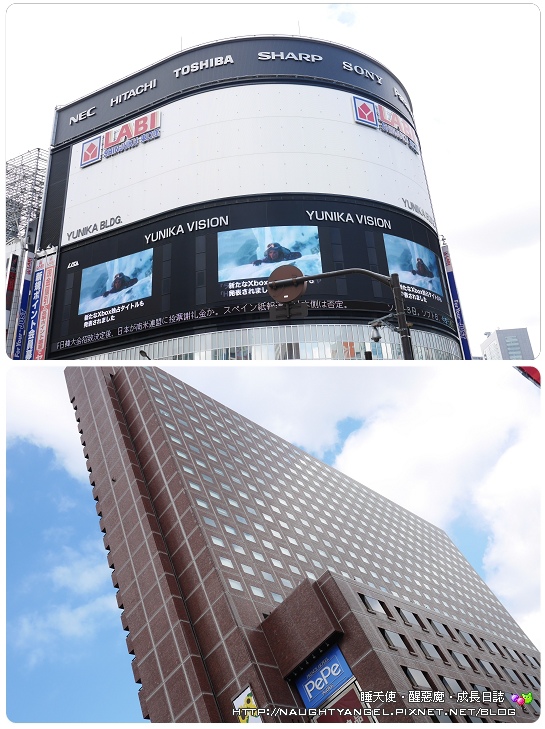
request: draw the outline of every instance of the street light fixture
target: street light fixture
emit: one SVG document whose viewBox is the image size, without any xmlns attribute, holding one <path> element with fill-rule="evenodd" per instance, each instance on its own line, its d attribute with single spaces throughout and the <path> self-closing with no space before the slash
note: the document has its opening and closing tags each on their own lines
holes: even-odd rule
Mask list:
<svg viewBox="0 0 545 729">
<path fill-rule="evenodd" d="M 364 275 L 374 279 L 390 287 L 393 292 L 395 312 L 398 324 L 397 329 L 400 335 L 403 356 L 404 360 L 415 360 L 411 341 L 409 328 L 407 323 L 398 273 L 393 273 L 388 276 L 360 268 L 345 269 L 308 276 L 304 276 L 300 270 L 294 266 L 287 265 L 276 268 L 272 273 L 267 283 L 268 291 L 272 298 L 281 303 L 290 302 L 300 297 L 306 289 L 306 282 L 345 275 L 354 273 Z M 371 338 L 375 342 L 380 340 L 380 335 L 375 325 L 375 331 Z M 282 291 L 285 287 L 288 291 Z"/>
</svg>

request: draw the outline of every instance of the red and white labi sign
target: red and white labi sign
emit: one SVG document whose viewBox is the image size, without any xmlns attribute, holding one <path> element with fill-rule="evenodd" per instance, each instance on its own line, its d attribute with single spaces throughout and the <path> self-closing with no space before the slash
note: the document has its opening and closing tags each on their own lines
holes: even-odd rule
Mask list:
<svg viewBox="0 0 545 729">
<path fill-rule="evenodd" d="M 160 129 L 161 111 L 154 111 L 124 123 L 113 129 L 109 130 L 102 136 L 95 137 L 82 143 L 80 167 L 87 167 L 104 159 L 128 150 L 157 138 L 160 136 Z"/>
<path fill-rule="evenodd" d="M 107 150 L 115 146 L 137 138 L 144 134 L 160 127 L 160 111 L 154 111 L 126 123 L 112 130 L 107 131 L 104 136 L 104 149 Z"/>
</svg>

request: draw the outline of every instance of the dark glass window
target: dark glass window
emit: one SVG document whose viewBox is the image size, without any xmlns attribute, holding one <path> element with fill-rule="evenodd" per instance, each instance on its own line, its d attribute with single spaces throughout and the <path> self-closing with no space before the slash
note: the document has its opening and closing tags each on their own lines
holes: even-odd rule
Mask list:
<svg viewBox="0 0 545 729">
<path fill-rule="evenodd" d="M 491 653 L 495 654 L 498 652 L 494 643 L 486 639 L 482 639 L 482 641 L 486 646 Z"/>
<path fill-rule="evenodd" d="M 436 646 L 428 642 L 418 640 L 417 642 L 425 656 L 433 660 L 445 660 L 441 654 Z"/>
<path fill-rule="evenodd" d="M 539 668 L 539 664 L 537 660 L 533 657 L 526 654 L 523 654 L 532 667 L 537 668 L 535 669 Z"/>
<path fill-rule="evenodd" d="M 469 662 L 467 657 L 463 654 L 459 652 L 455 651 L 449 651 L 455 662 L 460 668 L 473 668 Z"/>
<path fill-rule="evenodd" d="M 464 689 L 461 683 L 455 679 L 448 677 L 440 676 L 440 678 L 447 689 L 452 693 L 456 693 L 464 691 Z"/>
<path fill-rule="evenodd" d="M 540 683 L 538 679 L 535 676 L 527 674 L 524 674 L 524 675 L 530 684 L 536 689 L 540 689 Z"/>
<path fill-rule="evenodd" d="M 479 648 L 479 647 L 473 636 L 465 631 L 458 629 L 457 630 L 457 631 L 464 642 L 472 647 L 474 647 Z"/>
<path fill-rule="evenodd" d="M 412 686 L 419 688 L 429 689 L 433 689 L 430 679 L 426 673 L 418 669 L 406 667 L 401 666 L 407 676 Z"/>
<path fill-rule="evenodd" d="M 480 694 L 481 694 L 481 700 L 483 701 L 482 697 L 484 693 L 489 692 L 490 692 L 490 689 L 482 685 L 478 684 L 472 684 L 472 689 L 476 691 Z"/>
<path fill-rule="evenodd" d="M 410 648 L 406 641 L 405 637 L 395 632 L 387 630 L 381 630 L 382 634 L 389 646 L 401 649 L 410 650 Z"/>
<path fill-rule="evenodd" d="M 481 667 L 488 675 L 493 676 L 497 675 L 495 670 L 492 664 L 488 661 L 477 659 L 479 664 Z"/>
<path fill-rule="evenodd" d="M 416 627 L 421 627 L 419 622 L 415 614 L 410 611 L 403 609 L 398 607 L 397 609 L 400 615 L 404 622 L 412 625 Z"/>
<path fill-rule="evenodd" d="M 369 611 L 384 615 L 389 617 L 389 612 L 385 607 L 384 603 L 372 597 L 363 595 L 360 594 L 360 598 L 366 607 Z"/>
<path fill-rule="evenodd" d="M 445 626 L 441 623 L 432 619 L 429 619 L 429 621 L 432 626 L 437 634 L 444 637 L 450 637 L 448 632 Z"/>
<path fill-rule="evenodd" d="M 507 667 L 502 666 L 503 670 L 507 676 L 514 683 L 522 683 L 521 679 L 515 671 Z"/>
</svg>

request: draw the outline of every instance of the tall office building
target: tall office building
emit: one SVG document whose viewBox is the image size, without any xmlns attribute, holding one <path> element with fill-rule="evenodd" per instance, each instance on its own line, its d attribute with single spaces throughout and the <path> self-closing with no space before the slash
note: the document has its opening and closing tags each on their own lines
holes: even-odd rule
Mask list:
<svg viewBox="0 0 545 729">
<path fill-rule="evenodd" d="M 498 329 L 493 332 L 486 332 L 487 339 L 481 345 L 481 349 L 484 359 L 491 360 L 529 360 L 534 359 L 534 356 L 529 337 L 528 332 L 526 328 L 518 328 L 516 329 Z"/>
<path fill-rule="evenodd" d="M 383 722 L 534 721 L 539 713 L 539 657 L 535 647 L 442 530 L 322 463 L 265 429 L 156 368 L 67 368 L 66 377 L 79 428 L 102 529 L 127 640 L 144 716 L 155 722 L 238 722 L 237 712 L 252 711 L 252 721 L 374 721 Z"/>
</svg>

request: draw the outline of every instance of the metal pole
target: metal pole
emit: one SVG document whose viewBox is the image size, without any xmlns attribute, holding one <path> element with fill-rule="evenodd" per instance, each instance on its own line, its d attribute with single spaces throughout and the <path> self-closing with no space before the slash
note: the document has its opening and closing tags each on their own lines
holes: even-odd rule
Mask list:
<svg viewBox="0 0 545 729">
<path fill-rule="evenodd" d="M 401 290 L 398 273 L 391 273 L 391 287 L 394 298 L 395 309 L 397 317 L 399 333 L 400 333 L 403 356 L 404 360 L 414 360 L 414 356 L 409 328 L 407 323 Z"/>
<path fill-rule="evenodd" d="M 308 281 L 339 276 L 354 273 L 365 275 L 387 285 L 392 289 L 402 348 L 403 358 L 407 360 L 414 360 L 414 356 L 409 328 L 407 323 L 401 290 L 398 274 L 394 273 L 390 276 L 388 276 L 364 269 L 358 268 L 351 268 L 307 276 L 299 276 L 292 278 L 273 281 L 269 281 L 268 285 L 274 289 L 284 286 L 293 286 Z"/>
</svg>

